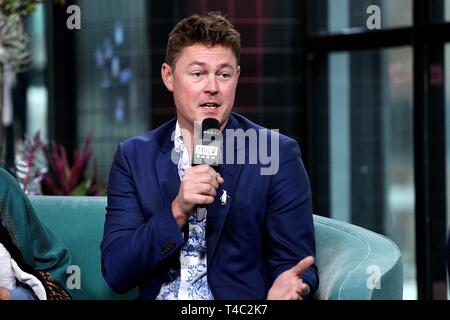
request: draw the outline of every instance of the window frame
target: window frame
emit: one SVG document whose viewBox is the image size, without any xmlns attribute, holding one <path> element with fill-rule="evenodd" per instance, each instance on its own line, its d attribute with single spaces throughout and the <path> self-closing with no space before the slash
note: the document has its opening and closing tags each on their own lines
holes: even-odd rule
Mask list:
<svg viewBox="0 0 450 320">
<path fill-rule="evenodd" d="M 430 66 L 440 64 L 444 73 L 444 44 L 450 41 L 450 22 L 436 23 L 430 20 L 430 12 L 443 12 L 444 4 L 442 0 L 437 6 L 435 1 L 432 5 L 423 0 L 412 0 L 412 26 L 405 27 L 346 34 L 315 34 L 307 32 L 305 36 L 307 84 L 305 88 L 309 94 L 307 98 L 308 130 L 308 157 L 307 162 L 310 172 L 313 194 L 317 194 L 314 205 L 319 214 L 330 215 L 329 167 L 328 155 L 317 147 L 317 137 L 328 137 L 328 81 L 319 80 L 328 68 L 327 56 L 331 53 L 342 51 L 352 52 L 361 50 L 382 49 L 405 46 L 411 47 L 413 56 L 413 123 L 415 206 L 416 259 L 418 299 L 447 299 L 447 292 L 445 259 L 446 231 L 446 163 L 445 100 L 445 76 L 441 86 L 433 86 L 430 82 Z M 310 0 L 303 9 L 303 15 L 306 22 L 311 16 Z M 328 11 L 321 8 L 321 14 Z"/>
</svg>

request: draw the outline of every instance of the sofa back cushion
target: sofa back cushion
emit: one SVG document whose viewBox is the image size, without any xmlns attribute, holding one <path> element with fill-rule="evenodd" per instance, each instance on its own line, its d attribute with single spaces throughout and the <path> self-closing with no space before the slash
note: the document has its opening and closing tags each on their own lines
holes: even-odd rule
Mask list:
<svg viewBox="0 0 450 320">
<path fill-rule="evenodd" d="M 72 256 L 72 262 L 75 267 L 73 270 L 68 270 L 68 275 L 71 276 L 78 266 L 81 275 L 80 288 L 76 288 L 70 289 L 71 278 L 69 280 L 69 291 L 74 299 L 128 299 L 137 297 L 137 292 L 133 291 L 125 295 L 118 295 L 113 292 L 105 281 L 101 273 L 100 246 L 103 235 L 104 222 L 105 218 L 106 197 L 77 197 L 55 196 L 31 196 L 30 200 L 37 214 L 42 222 L 65 243 Z"/>
<path fill-rule="evenodd" d="M 350 224 L 314 215 L 314 221 L 316 237 L 316 261 L 319 271 L 320 284 L 315 299 L 402 299 L 403 273 L 401 254 L 398 248 L 390 239 L 360 227 Z M 31 196 L 30 200 L 42 222 L 59 237 L 66 244 L 72 255 L 73 264 L 79 267 L 81 272 L 81 289 L 70 289 L 73 299 L 131 299 L 137 297 L 137 290 L 133 290 L 124 295 L 115 294 L 106 283 L 101 273 L 100 248 L 103 232 L 106 209 L 106 197 Z M 372 279 L 380 278 L 378 283 L 373 283 Z"/>
</svg>

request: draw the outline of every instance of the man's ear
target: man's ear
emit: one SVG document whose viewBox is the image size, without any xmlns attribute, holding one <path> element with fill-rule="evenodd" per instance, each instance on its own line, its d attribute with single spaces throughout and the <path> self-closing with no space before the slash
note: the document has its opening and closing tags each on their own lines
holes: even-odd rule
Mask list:
<svg viewBox="0 0 450 320">
<path fill-rule="evenodd" d="M 167 89 L 172 92 L 173 90 L 173 75 L 171 66 L 166 63 L 163 63 L 161 69 L 161 73 L 162 79 Z"/>
</svg>

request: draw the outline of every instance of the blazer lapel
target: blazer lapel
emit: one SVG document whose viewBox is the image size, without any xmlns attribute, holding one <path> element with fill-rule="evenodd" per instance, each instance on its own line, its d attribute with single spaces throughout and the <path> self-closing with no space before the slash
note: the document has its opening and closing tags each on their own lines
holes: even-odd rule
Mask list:
<svg viewBox="0 0 450 320">
<path fill-rule="evenodd" d="M 223 184 L 219 186 L 216 198 L 212 204 L 208 206 L 206 234 L 208 259 L 210 261 L 212 260 L 217 247 L 217 243 L 221 235 L 226 218 L 232 205 L 234 192 L 238 178 L 243 166 L 242 164 L 226 164 L 224 163 L 219 166 L 219 171 L 224 180 Z M 229 120 L 225 129 L 236 129 L 237 126 L 237 122 L 231 114 Z M 225 162 L 226 156 L 226 135 L 223 131 L 223 162 Z M 222 204 L 220 198 L 223 194 L 225 190 L 229 197 L 224 205 Z M 235 145 L 234 150 L 235 152 L 240 146 Z"/>
<path fill-rule="evenodd" d="M 211 261 L 214 255 L 226 218 L 232 205 L 236 183 L 242 167 L 242 165 L 220 166 L 220 172 L 225 182 L 218 188 L 218 192 L 215 201 L 208 207 L 206 232 L 207 244 L 208 260 Z M 220 197 L 225 192 L 230 197 L 226 202 L 226 204 L 221 204 Z"/>
<path fill-rule="evenodd" d="M 156 173 L 158 181 L 163 198 L 166 205 L 170 204 L 176 196 L 178 192 L 180 184 L 180 179 L 178 173 L 177 165 L 172 162 L 171 156 L 171 152 L 173 148 L 173 139 L 171 138 L 174 133 L 175 127 L 175 121 L 174 125 L 169 127 L 169 132 L 163 132 L 160 136 L 160 150 L 157 156 L 156 163 Z"/>
</svg>

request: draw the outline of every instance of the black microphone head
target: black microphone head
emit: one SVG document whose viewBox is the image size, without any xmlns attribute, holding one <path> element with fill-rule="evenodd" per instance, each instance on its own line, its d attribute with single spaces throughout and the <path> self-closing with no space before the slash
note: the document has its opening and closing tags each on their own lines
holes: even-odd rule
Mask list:
<svg viewBox="0 0 450 320">
<path fill-rule="evenodd" d="M 203 164 L 207 164 L 212 166 L 218 169 L 219 164 L 221 160 L 222 136 L 220 129 L 220 124 L 218 120 L 213 118 L 207 118 L 202 121 L 202 130 L 201 134 L 196 136 L 193 155 L 193 165 Z"/>
<path fill-rule="evenodd" d="M 202 122 L 202 132 L 206 131 L 210 129 L 219 129 L 220 125 L 218 120 L 214 118 L 205 118 Z"/>
<path fill-rule="evenodd" d="M 208 141 L 212 141 L 216 140 L 221 133 L 220 132 L 220 128 L 219 130 L 220 125 L 218 120 L 214 118 L 205 118 L 202 122 L 202 130 L 201 139 Z"/>
</svg>

